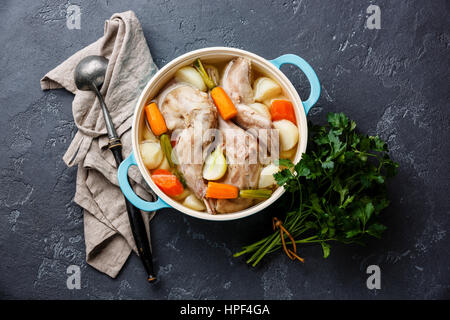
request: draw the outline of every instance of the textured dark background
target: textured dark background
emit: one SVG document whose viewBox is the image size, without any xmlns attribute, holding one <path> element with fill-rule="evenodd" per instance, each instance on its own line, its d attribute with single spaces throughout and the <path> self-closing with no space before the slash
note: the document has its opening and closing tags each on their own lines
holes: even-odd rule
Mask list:
<svg viewBox="0 0 450 320">
<path fill-rule="evenodd" d="M 0 83 L 0 156 L 0 298 L 108 299 L 246 299 L 309 299 L 450 298 L 449 178 L 450 174 L 449 109 L 450 1 L 315 1 L 191 1 L 109 1 L 3 0 L 0 5 L 1 32 Z M 115 281 L 85 264 L 84 242 L 81 210 L 72 200 L 75 189 L 75 168 L 67 168 L 61 159 L 76 129 L 72 121 L 71 108 L 72 95 L 62 90 L 47 92 L 40 91 L 39 79 L 48 71 L 78 50 L 102 36 L 104 21 L 114 13 L 133 9 L 141 22 L 154 59 L 159 67 L 181 54 L 197 48 L 219 45 L 242 48 L 271 59 L 285 53 L 299 54 L 315 68 L 322 85 L 322 94 L 317 107 L 311 111 L 310 118 L 316 122 L 323 122 L 328 111 L 343 111 L 356 121 L 363 132 L 380 135 L 388 141 L 392 157 L 401 164 L 399 174 L 390 184 L 392 204 L 385 214 L 385 222 L 389 228 L 383 240 L 370 242 L 366 247 L 333 245 L 330 258 L 323 260 L 320 247 L 301 247 L 301 255 L 307 258 L 305 264 L 291 262 L 284 254 L 272 255 L 255 270 L 232 256 L 240 247 L 270 232 L 270 211 L 240 221 L 215 223 L 190 218 L 172 210 L 162 210 L 151 223 L 155 260 L 161 282 L 149 287 L 138 257 L 133 255 Z M 366 289 L 366 266 L 378 263 L 382 273 L 382 289 L 373 291 Z M 66 285 L 66 268 L 73 264 L 82 266 L 81 290 L 67 290 Z M 366 9 L 371 3 L 381 6 L 381 30 L 365 29 Z M 66 26 L 66 9 L 71 3 L 81 6 L 81 30 L 69 30 Z M 308 86 L 303 75 L 293 68 L 285 67 L 286 72 L 303 98 L 308 95 Z"/>
</svg>

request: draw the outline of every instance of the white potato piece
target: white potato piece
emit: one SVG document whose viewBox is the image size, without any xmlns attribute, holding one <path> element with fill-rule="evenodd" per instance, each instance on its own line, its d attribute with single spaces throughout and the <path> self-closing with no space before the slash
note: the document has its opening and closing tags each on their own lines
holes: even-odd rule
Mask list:
<svg viewBox="0 0 450 320">
<path fill-rule="evenodd" d="M 140 144 L 140 150 L 142 158 L 143 161 L 145 166 L 150 170 L 157 168 L 159 166 L 163 159 L 163 153 L 161 149 L 160 144 L 156 142 L 147 142 L 147 141 Z"/>
<path fill-rule="evenodd" d="M 273 176 L 273 174 L 278 172 L 279 171 L 279 167 L 273 164 L 269 164 L 269 165 L 263 168 L 260 174 L 260 176 L 258 186 L 260 188 L 267 188 L 272 186 L 276 184 L 276 182 Z"/>
<path fill-rule="evenodd" d="M 267 77 L 261 77 L 257 79 L 256 79 L 254 83 L 254 97 L 255 101 L 262 102 L 265 100 L 269 99 L 278 95 L 281 94 L 281 87 L 273 80 Z"/>
<path fill-rule="evenodd" d="M 157 142 L 158 140 L 151 130 L 149 128 L 147 124 L 145 122 L 142 131 L 142 136 L 143 140 L 152 141 L 153 141 Z"/>
<path fill-rule="evenodd" d="M 280 159 L 291 159 L 295 156 L 297 149 L 295 146 L 294 148 L 285 151 L 281 151 L 279 155 Z"/>
<path fill-rule="evenodd" d="M 187 198 L 183 201 L 183 205 L 191 209 L 199 211 L 204 211 L 206 208 L 203 202 L 200 201 L 195 195 L 191 194 L 186 197 Z"/>
<path fill-rule="evenodd" d="M 280 151 L 286 151 L 292 149 L 297 143 L 299 139 L 299 134 L 297 126 L 290 121 L 284 119 L 282 120 L 274 121 L 273 124 L 275 128 L 279 130 L 280 144 Z"/>
<path fill-rule="evenodd" d="M 170 167 L 167 159 L 163 154 L 163 159 L 159 166 L 156 168 L 159 169 L 170 170 Z"/>
<path fill-rule="evenodd" d="M 226 173 L 227 167 L 226 159 L 220 147 L 218 147 L 206 158 L 203 170 L 203 178 L 207 180 L 217 180 L 223 177 Z"/>
<path fill-rule="evenodd" d="M 206 91 L 207 88 L 201 76 L 194 67 L 187 66 L 179 69 L 175 74 L 175 78 L 177 81 L 189 83 L 197 88 L 202 91 Z"/>
<path fill-rule="evenodd" d="M 274 100 L 285 100 L 289 101 L 289 99 L 283 95 L 280 95 L 264 100 L 264 103 L 269 109 L 270 110 L 271 105 Z"/>
<path fill-rule="evenodd" d="M 185 199 L 185 198 L 191 194 L 191 193 L 188 189 L 184 189 L 182 193 L 179 195 L 170 197 L 177 201 L 181 201 Z"/>
<path fill-rule="evenodd" d="M 248 105 L 254 110 L 254 111 L 270 120 L 271 119 L 271 115 L 269 110 L 267 106 L 265 104 L 259 103 L 253 103 Z"/>
</svg>

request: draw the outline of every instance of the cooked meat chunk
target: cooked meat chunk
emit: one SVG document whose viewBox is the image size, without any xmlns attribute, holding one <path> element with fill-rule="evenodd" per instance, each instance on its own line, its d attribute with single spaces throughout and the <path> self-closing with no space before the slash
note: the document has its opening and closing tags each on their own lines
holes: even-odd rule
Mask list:
<svg viewBox="0 0 450 320">
<path fill-rule="evenodd" d="M 259 166 L 257 156 L 257 142 L 255 138 L 230 121 L 225 121 L 219 117 L 219 129 L 223 136 L 223 146 L 226 152 L 228 167 L 227 172 L 220 182 L 231 184 L 241 189 L 257 188 L 259 173 Z M 249 207 L 254 203 L 252 199 L 237 198 L 239 199 L 220 199 L 216 201 L 216 211 L 219 213 L 227 213 L 239 211 Z"/>
<path fill-rule="evenodd" d="M 206 153 L 212 141 L 212 137 L 208 135 L 208 130 L 217 127 L 217 109 L 209 98 L 207 94 L 187 84 L 175 84 L 165 89 L 158 98 L 159 107 L 165 119 L 168 129 L 172 131 L 180 129 L 172 133 L 172 138 L 176 137 L 177 142 L 174 150 L 179 166 L 187 185 L 199 199 L 203 199 L 207 208 L 209 213 L 214 213 L 214 207 L 209 200 L 205 198 L 206 188 L 206 184 L 202 177 L 202 168 Z"/>
<path fill-rule="evenodd" d="M 261 147 L 260 152 L 261 156 L 266 159 L 269 154 L 273 158 L 278 158 L 278 135 L 272 131 L 273 127 L 272 121 L 261 115 L 247 105 L 253 102 L 253 92 L 251 86 L 251 64 L 250 60 L 241 57 L 235 59 L 228 63 L 223 76 L 222 83 L 224 89 L 233 101 L 238 111 L 234 121 L 241 127 L 245 129 L 252 129 L 247 131 L 258 138 Z M 264 164 L 267 162 L 271 160 L 264 160 Z M 276 150 L 270 150 L 276 146 Z"/>
<path fill-rule="evenodd" d="M 244 58 L 238 57 L 229 62 L 225 69 L 224 74 L 222 80 L 222 87 L 227 93 L 236 105 L 237 104 L 241 103 L 248 104 L 254 102 L 253 95 L 253 90 L 251 84 L 251 64 L 250 60 Z"/>
</svg>

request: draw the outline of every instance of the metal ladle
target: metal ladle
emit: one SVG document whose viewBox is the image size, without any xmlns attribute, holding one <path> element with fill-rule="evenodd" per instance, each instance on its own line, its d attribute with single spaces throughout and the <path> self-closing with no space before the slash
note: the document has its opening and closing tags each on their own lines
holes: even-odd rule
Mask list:
<svg viewBox="0 0 450 320">
<path fill-rule="evenodd" d="M 89 56 L 82 59 L 76 67 L 74 75 L 75 84 L 79 90 L 95 92 L 100 102 L 105 122 L 109 140 L 109 148 L 114 155 L 118 167 L 123 160 L 122 155 L 122 146 L 103 98 L 99 91 L 103 84 L 109 60 L 101 56 Z M 136 243 L 140 257 L 148 276 L 148 282 L 154 282 L 156 278 L 153 271 L 152 256 L 143 219 L 140 210 L 134 206 L 125 198 L 128 215 L 134 239 Z"/>
</svg>

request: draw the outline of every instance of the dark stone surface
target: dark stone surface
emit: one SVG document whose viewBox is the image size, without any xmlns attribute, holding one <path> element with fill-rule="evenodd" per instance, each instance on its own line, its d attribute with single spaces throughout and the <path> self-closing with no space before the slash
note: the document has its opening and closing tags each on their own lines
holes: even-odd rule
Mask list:
<svg viewBox="0 0 450 320">
<path fill-rule="evenodd" d="M 450 7 L 448 1 L 301 1 L 163 1 L 83 1 L 1 1 L 0 10 L 2 51 L 0 61 L 1 146 L 0 177 L 0 298 L 132 299 L 246 299 L 329 299 L 450 298 L 449 176 L 450 170 L 449 107 Z M 102 35 L 104 21 L 114 13 L 133 9 L 141 21 L 152 54 L 159 68 L 178 55 L 197 48 L 219 45 L 242 48 L 271 59 L 285 53 L 295 53 L 305 58 L 315 69 L 321 81 L 322 95 L 310 118 L 316 122 L 323 122 L 327 111 L 343 111 L 357 122 L 362 131 L 380 135 L 389 141 L 392 157 L 400 163 L 400 172 L 390 185 L 392 205 L 385 213 L 385 222 L 389 228 L 383 240 L 370 242 L 366 247 L 333 245 L 331 257 L 324 260 L 318 247 L 301 247 L 306 264 L 294 263 L 281 254 L 273 255 L 254 270 L 232 256 L 240 247 L 270 232 L 270 211 L 234 222 L 214 223 L 190 218 L 172 210 L 162 210 L 151 223 L 155 260 L 161 281 L 152 287 L 147 284 L 141 263 L 135 255 L 131 257 L 117 279 L 113 280 L 85 264 L 82 212 L 72 200 L 75 189 L 75 169 L 66 167 L 61 159 L 75 132 L 71 114 L 71 94 L 64 91 L 41 92 L 38 79 L 60 62 Z M 366 288 L 366 266 L 378 263 L 382 273 L 382 289 L 373 291 Z M 73 264 L 82 266 L 81 290 L 67 290 L 66 285 L 66 268 Z M 381 30 L 365 29 L 366 9 L 371 3 L 381 6 Z M 71 4 L 81 5 L 81 30 L 69 30 L 66 26 L 66 8 Z M 309 93 L 304 75 L 292 68 L 285 68 L 286 72 L 303 97 Z"/>
</svg>

